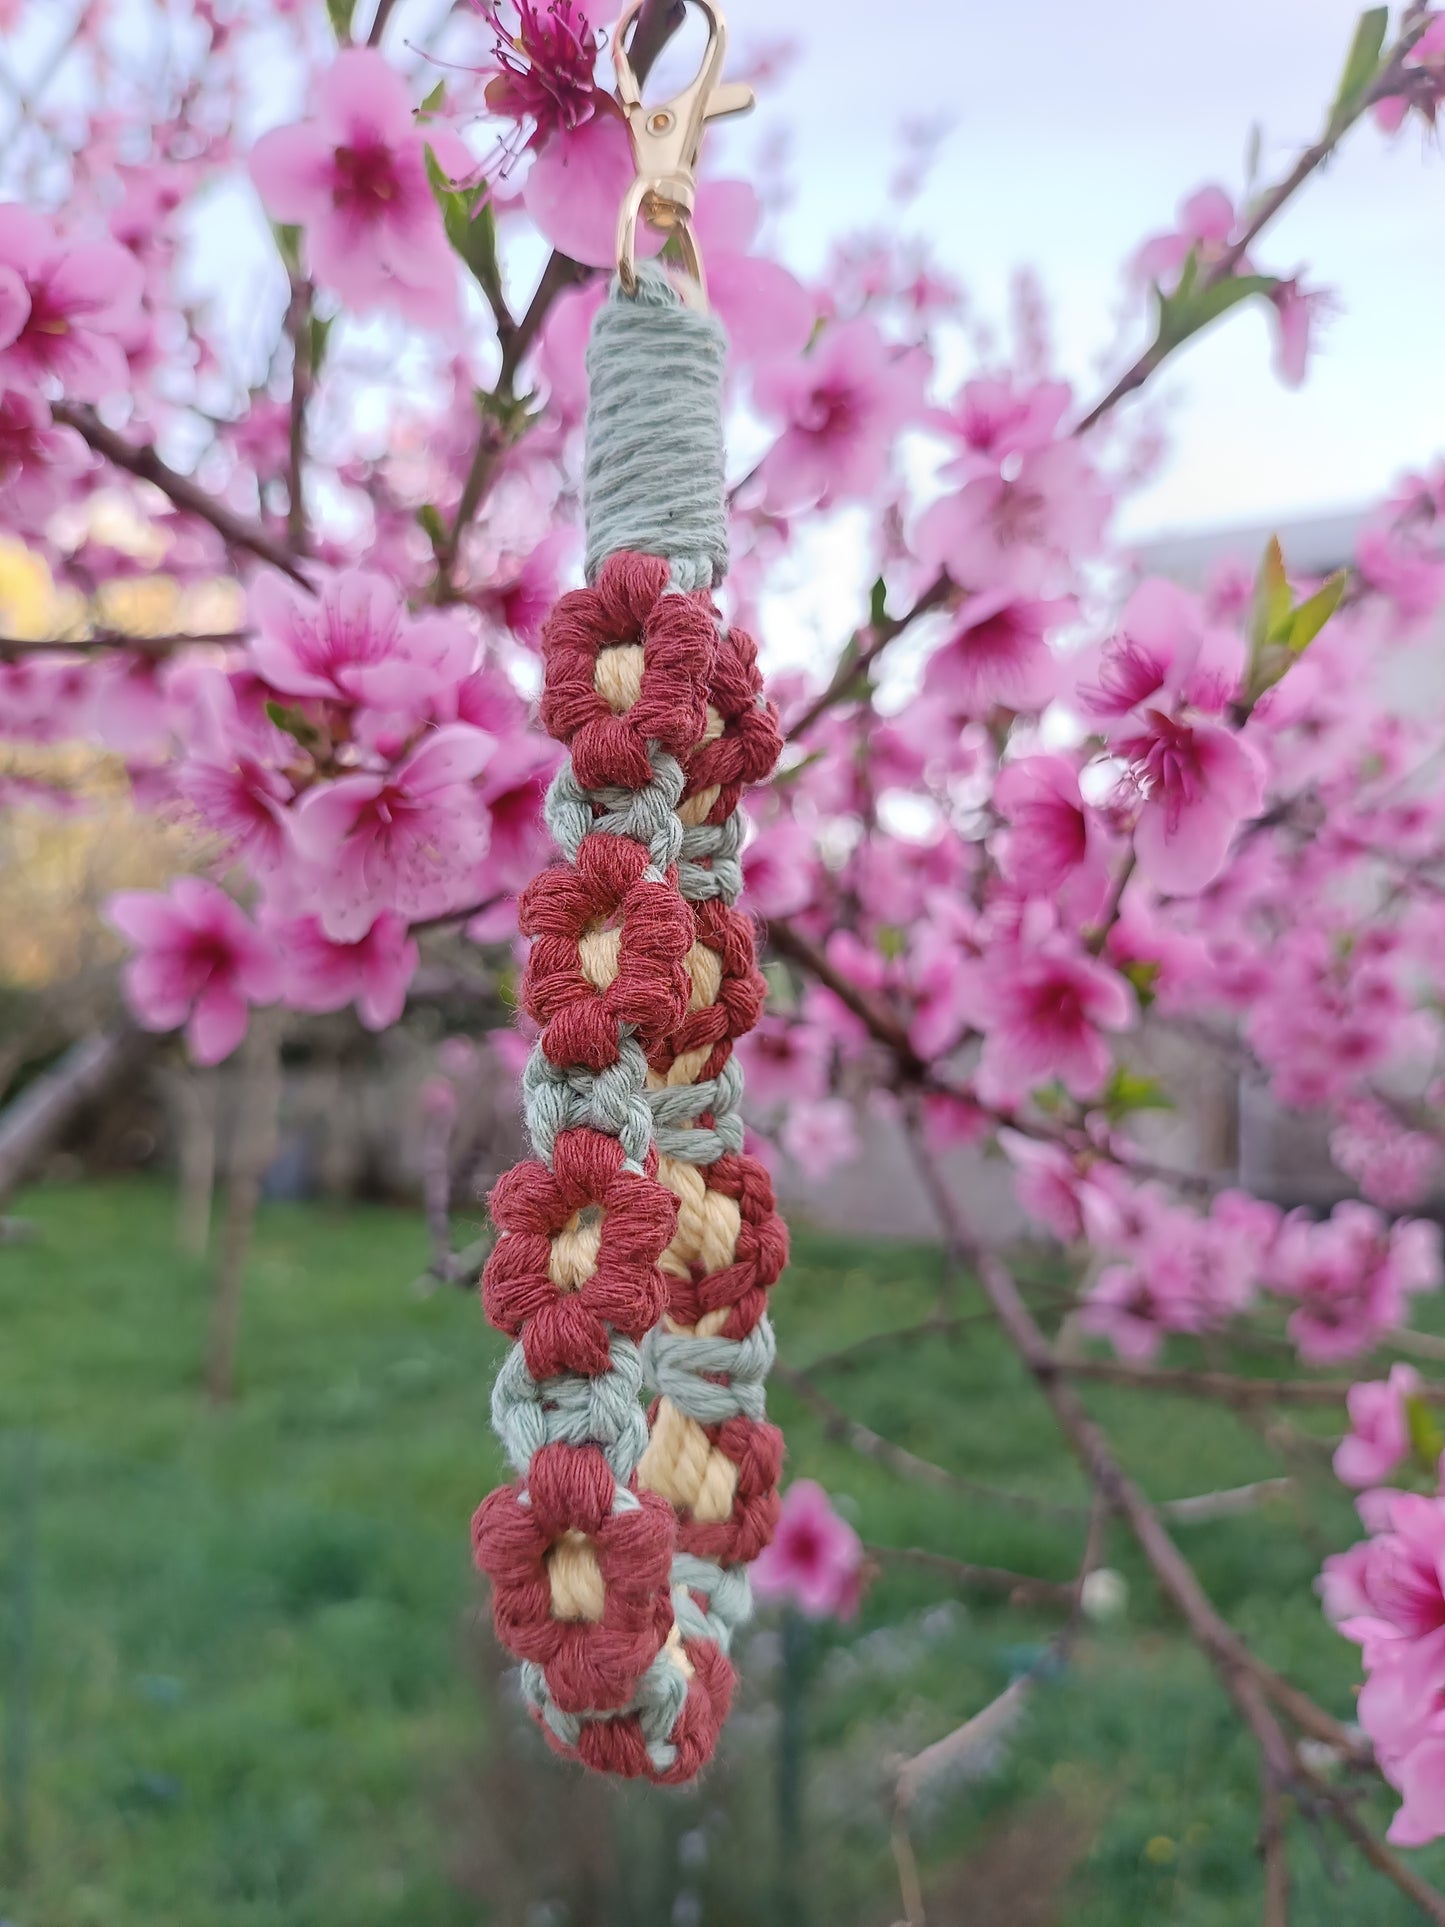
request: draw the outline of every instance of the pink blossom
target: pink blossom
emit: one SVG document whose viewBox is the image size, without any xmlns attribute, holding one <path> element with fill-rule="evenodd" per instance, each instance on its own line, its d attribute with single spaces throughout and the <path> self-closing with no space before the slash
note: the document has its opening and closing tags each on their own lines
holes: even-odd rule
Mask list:
<svg viewBox="0 0 1445 1927">
<path fill-rule="evenodd" d="M 960 446 L 961 452 L 941 471 L 945 479 L 963 481 L 977 474 L 996 472 L 1007 459 L 1044 448 L 1054 441 L 1071 396 L 1068 384 L 1054 380 L 1022 385 L 1011 376 L 980 378 L 965 383 L 951 409 L 930 411 L 927 422 Z"/>
<path fill-rule="evenodd" d="M 982 1068 L 1000 1089 L 1023 1092 L 1057 1077 L 1073 1095 L 1083 1100 L 1097 1096 L 1108 1075 L 1112 1058 L 1100 1031 L 1121 1031 L 1132 1026 L 1137 1011 L 1130 988 L 1113 970 L 1057 937 L 1036 945 L 996 946 L 983 960 L 980 993 L 987 1025 Z"/>
<path fill-rule="evenodd" d="M 1014 1168 L 1014 1192 L 1020 1206 L 1064 1244 L 1071 1244 L 1083 1237 L 1087 1223 L 1080 1193 L 1086 1181 L 1075 1159 L 1059 1145 L 1045 1143 L 1010 1128 L 998 1131 L 998 1143 Z"/>
<path fill-rule="evenodd" d="M 1198 599 L 1172 585 L 1152 579 L 1138 586 L 1125 608 L 1118 633 L 1102 654 L 1097 685 L 1083 691 L 1084 706 L 1114 724 L 1109 747 L 1126 766 L 1128 781 L 1141 804 L 1133 844 L 1143 873 L 1170 894 L 1197 894 L 1220 873 L 1239 824 L 1263 808 L 1265 762 L 1256 744 L 1210 719 L 1230 700 L 1243 668 L 1242 644 L 1207 621 Z"/>
<path fill-rule="evenodd" d="M 242 717 L 232 677 L 206 667 L 195 675 L 188 710 L 185 754 L 176 775 L 176 792 L 197 811 L 204 823 L 224 839 L 228 856 L 247 862 L 257 876 L 269 877 L 285 864 L 292 852 L 287 811 L 294 788 L 278 767 L 281 734 L 266 722 Z"/>
<path fill-rule="evenodd" d="M 483 770 L 491 752 L 491 739 L 466 725 L 455 724 L 430 732 L 397 768 L 387 773 L 356 773 L 309 790 L 294 818 L 298 850 L 313 866 L 317 910 L 327 935 L 337 942 L 357 941 L 383 909 L 394 909 L 414 920 L 434 917 L 467 905 L 487 843 L 488 819 L 473 780 Z"/>
<path fill-rule="evenodd" d="M 462 618 L 445 612 L 409 617 L 396 587 L 383 577 L 355 568 L 329 580 L 318 596 L 305 595 L 273 574 L 262 574 L 254 583 L 249 596 L 257 632 L 249 647 L 254 672 L 282 695 L 326 698 L 409 716 L 422 716 L 441 691 L 454 687 L 469 670 L 477 645 Z"/>
<path fill-rule="evenodd" d="M 485 887 L 494 892 L 518 894 L 533 875 L 547 863 L 550 841 L 542 814 L 546 789 L 560 759 L 557 746 L 534 735 L 513 734 L 500 740 L 480 779 L 479 790 L 491 824 L 485 871 Z"/>
<path fill-rule="evenodd" d="M 1080 690 L 1084 710 L 1107 723 L 1117 723 L 1149 708 L 1172 710 L 1182 706 L 1216 716 L 1224 710 L 1237 693 L 1245 668 L 1245 646 L 1238 630 L 1211 619 L 1201 598 L 1174 583 L 1151 577 L 1137 584 L 1124 607 L 1115 632 L 1099 656 L 1097 682 Z"/>
<path fill-rule="evenodd" d="M 780 1135 L 781 1146 L 810 1180 L 820 1181 L 836 1168 L 851 1162 L 861 1153 L 853 1110 L 844 1099 L 824 1098 L 791 1102 Z"/>
<path fill-rule="evenodd" d="M 1240 823 L 1260 813 L 1264 800 L 1265 763 L 1254 744 L 1218 724 L 1147 709 L 1130 732 L 1114 738 L 1112 747 L 1126 762 L 1141 803 L 1133 844 L 1142 872 L 1160 888 L 1177 895 L 1197 894 L 1220 873 Z"/>
<path fill-rule="evenodd" d="M 738 366 L 801 355 L 811 336 L 818 304 L 790 272 L 755 248 L 763 209 L 753 188 L 741 180 L 705 180 L 699 185 L 693 227 L 703 255 L 710 303 L 727 330 L 730 364 Z M 632 177 L 633 165 L 625 136 L 614 117 L 603 115 L 581 133 L 555 143 L 534 163 L 526 188 L 528 210 L 547 238 L 574 258 L 597 266 L 612 266 L 618 203 Z M 605 296 L 604 281 L 567 291 L 554 305 L 545 325 L 539 360 L 554 406 L 566 421 L 580 420 L 586 400 L 584 353 L 592 319 Z M 654 253 L 662 239 L 640 223 L 637 240 L 639 256 Z"/>
<path fill-rule="evenodd" d="M 1269 974 L 1249 1013 L 1248 1041 L 1273 1074 L 1273 1088 L 1281 1101 L 1303 1109 L 1354 1092 L 1369 1073 L 1387 1063 L 1407 1038 L 1411 1012 L 1393 966 L 1357 937 L 1341 942 L 1338 934 L 1306 926 L 1272 947 Z"/>
<path fill-rule="evenodd" d="M 1131 1363 L 1145 1363 L 1157 1356 L 1166 1331 L 1175 1327 L 1176 1310 L 1158 1289 L 1156 1280 L 1145 1266 L 1130 1261 L 1105 1267 L 1089 1291 L 1087 1301 L 1077 1316 L 1080 1329 L 1107 1340 L 1121 1360 Z"/>
<path fill-rule="evenodd" d="M 97 402 L 125 389 L 130 375 L 122 342 L 138 320 L 143 278 L 135 259 L 114 242 L 69 243 L 60 237 L 47 217 L 15 204 L 0 205 L 0 387 L 22 388 L 49 381 L 70 400 Z"/>
<path fill-rule="evenodd" d="M 919 1057 L 932 1063 L 957 1048 L 969 1031 L 983 1028 L 984 1007 L 980 994 L 981 971 L 978 959 L 985 936 L 978 920 L 966 905 L 945 895 L 930 901 L 931 915 L 913 930 L 907 953 L 908 975 L 914 1002 L 908 1040 Z"/>
<path fill-rule="evenodd" d="M 1074 441 L 1065 438 L 1015 456 L 1005 471 L 980 473 L 930 506 L 919 520 L 913 543 L 921 561 L 930 569 L 945 569 L 956 583 L 975 589 L 1007 589 L 1023 597 L 1051 593 L 1067 579 L 1070 564 L 1098 547 L 1110 502 L 1088 458 Z"/>
<path fill-rule="evenodd" d="M 1172 1206 L 1151 1209 L 1139 1235 L 1128 1240 L 1133 1250 L 1128 1263 L 1107 1268 L 1099 1278 L 1080 1317 L 1082 1328 L 1109 1338 L 1121 1356 L 1137 1360 L 1153 1356 L 1165 1332 L 1197 1333 L 1221 1328 L 1252 1303 L 1276 1230 L 1275 1213 L 1255 1200 L 1223 1193 L 1208 1216 L 1198 1217 Z"/>
<path fill-rule="evenodd" d="M 1334 298 L 1327 290 L 1305 288 L 1297 277 L 1279 281 L 1269 296 L 1276 320 L 1275 368 L 1280 381 L 1288 387 L 1299 387 L 1304 380 L 1315 331 L 1319 323 L 1336 305 Z"/>
<path fill-rule="evenodd" d="M 738 1040 L 737 1053 L 745 1075 L 749 1110 L 764 1111 L 791 1101 L 820 1099 L 826 1090 L 828 1062 L 832 1045 L 826 1032 L 803 1021 L 765 1011 L 755 1028 Z"/>
<path fill-rule="evenodd" d="M 1348 1552 L 1326 1559 L 1320 1585 L 1326 1608 L 1344 1635 L 1360 1645 L 1367 1679 L 1358 1699 L 1358 1716 L 1386 1778 L 1404 1797 L 1388 1836 L 1399 1845 L 1419 1845 L 1445 1832 L 1445 1562 L 1445 1505 L 1440 1498 L 1383 1490 L 1366 1494 L 1359 1507 L 1371 1536 Z"/>
<path fill-rule="evenodd" d="M 1067 889 L 1070 914 L 1083 923 L 1101 910 L 1109 883 L 1103 834 L 1096 817 L 1082 799 L 1077 770 L 1067 758 L 1055 755 L 1036 755 L 1005 763 L 995 780 L 993 800 L 1009 828 L 1000 839 L 999 862 L 1003 875 L 1027 896 L 1054 898 Z"/>
<path fill-rule="evenodd" d="M 775 360 L 761 369 L 754 382 L 754 397 L 761 412 L 784 422 L 782 433 L 761 464 L 767 506 L 780 511 L 868 498 L 881 483 L 900 432 L 921 410 L 925 368 L 914 355 L 888 345 L 870 319 L 862 317 L 827 327 L 809 354 L 795 360 Z"/>
<path fill-rule="evenodd" d="M 1237 221 L 1232 201 L 1224 190 L 1213 183 L 1196 191 L 1179 206 L 1177 229 L 1151 237 L 1136 251 L 1131 270 L 1140 282 L 1172 287 L 1191 252 L 1197 252 L 1202 266 L 1222 256 Z"/>
<path fill-rule="evenodd" d="M 543 621 L 562 588 L 564 569 L 576 544 L 572 529 L 561 527 L 548 531 L 521 557 L 510 560 L 510 571 L 479 586 L 470 596 L 475 605 L 501 627 L 530 646 L 538 645 Z"/>
<path fill-rule="evenodd" d="M 275 921 L 267 926 L 279 949 L 285 1002 L 293 1009 L 316 1013 L 336 1011 L 354 1002 L 364 1025 L 371 1030 L 384 1030 L 399 1021 L 420 956 L 403 917 L 392 911 L 382 912 L 355 942 L 338 942 L 329 937 L 315 916 Z"/>
<path fill-rule="evenodd" d="M 991 1126 L 989 1115 L 964 1094 L 950 1091 L 926 1093 L 921 1100 L 923 1123 L 929 1141 L 936 1149 L 945 1151 L 978 1144 L 988 1136 Z"/>
<path fill-rule="evenodd" d="M 785 1492 L 775 1535 L 751 1569 L 753 1589 L 760 1598 L 792 1600 L 811 1618 L 851 1618 L 857 1610 L 863 1571 L 863 1547 L 856 1531 L 834 1508 L 824 1488 L 810 1479 L 795 1480 Z"/>
<path fill-rule="evenodd" d="M 354 47 L 343 49 L 315 82 L 310 119 L 263 134 L 251 154 L 251 175 L 272 218 L 304 227 L 307 271 L 356 310 L 388 306 L 419 326 L 451 328 L 459 319 L 457 272 L 427 176 L 424 152 L 429 139 L 445 165 L 460 172 L 471 160 L 441 129 L 419 127 L 414 121 L 406 84 L 376 50 Z"/>
<path fill-rule="evenodd" d="M 1336 1206 L 1328 1221 L 1315 1222 L 1299 1211 L 1287 1218 L 1276 1242 L 1267 1281 L 1273 1289 L 1300 1301 L 1287 1327 L 1305 1364 L 1335 1364 L 1365 1352 L 1387 1331 L 1404 1321 L 1410 1295 L 1439 1287 L 1442 1277 L 1439 1227 L 1424 1220 L 1402 1220 L 1390 1225 L 1368 1206 L 1348 1200 Z"/>
<path fill-rule="evenodd" d="M 1436 13 L 1407 57 L 1400 90 L 1376 102 L 1371 110 L 1377 123 L 1387 133 L 1397 133 L 1412 108 L 1433 128 L 1441 99 L 1445 94 L 1445 14 Z"/>
<path fill-rule="evenodd" d="M 1392 1367 L 1387 1380 L 1360 1382 L 1351 1387 L 1346 1399 L 1352 1428 L 1335 1451 L 1333 1463 L 1336 1476 L 1345 1484 L 1358 1488 L 1380 1485 L 1410 1450 L 1410 1432 L 1407 1402 L 1420 1391 L 1420 1376 L 1409 1364 L 1397 1363 Z"/>
<path fill-rule="evenodd" d="M 1045 637 L 1074 616 L 1076 606 L 1070 598 L 1047 600 L 1014 597 L 1007 589 L 971 597 L 959 611 L 955 633 L 928 661 L 924 686 L 926 694 L 939 696 L 957 712 L 982 717 L 996 705 L 1019 712 L 1041 711 L 1055 695 L 1055 664 Z"/>
<path fill-rule="evenodd" d="M 610 99 L 599 91 L 593 75 L 600 42 L 584 14 L 569 0 L 501 0 L 471 0 L 474 7 L 494 33 L 496 69 L 484 92 L 488 110 L 530 129 L 523 140 L 508 142 L 505 151 L 513 156 L 529 147 L 540 147 L 558 134 L 570 133 L 590 120 L 601 102 L 611 107 Z"/>
<path fill-rule="evenodd" d="M 1422 1846 L 1445 1834 L 1445 1719 L 1437 1712 L 1429 1731 L 1392 1764 L 1386 1776 L 1402 1795 L 1402 1803 L 1387 1831 L 1387 1839 L 1396 1846 Z"/>
<path fill-rule="evenodd" d="M 793 817 L 782 816 L 755 834 L 745 848 L 742 857 L 746 908 L 765 919 L 790 917 L 807 908 L 813 897 L 817 864 L 816 838 Z"/>
<path fill-rule="evenodd" d="M 40 532 L 48 519 L 66 498 L 77 477 L 91 463 L 90 451 L 76 430 L 53 422 L 49 405 L 38 395 L 6 386 L 0 380 L 0 505 L 10 529 Z"/>
<path fill-rule="evenodd" d="M 279 977 L 273 948 L 230 897 L 210 881 L 182 876 L 165 892 L 123 892 L 111 898 L 105 911 L 111 924 L 139 950 L 124 968 L 126 997 L 139 1022 L 151 1030 L 166 1031 L 185 1023 L 187 1040 L 196 1063 L 209 1066 L 227 1057 L 241 1042 L 247 1030 L 250 1006 L 272 1003 L 279 994 Z"/>
<path fill-rule="evenodd" d="M 1382 1106 L 1362 1099 L 1350 1105 L 1330 1138 L 1330 1155 L 1338 1167 L 1356 1179 L 1366 1199 L 1391 1211 L 1418 1205 L 1427 1192 L 1439 1159 L 1438 1145 L 1432 1134 L 1405 1128 Z"/>
</svg>

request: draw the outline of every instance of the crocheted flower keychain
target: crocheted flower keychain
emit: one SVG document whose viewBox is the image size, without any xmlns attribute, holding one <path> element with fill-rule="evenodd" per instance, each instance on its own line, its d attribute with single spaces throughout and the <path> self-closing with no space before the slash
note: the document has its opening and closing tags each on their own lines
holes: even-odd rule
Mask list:
<svg viewBox="0 0 1445 1927">
<path fill-rule="evenodd" d="M 764 1381 L 774 1353 L 765 1297 L 786 1263 L 787 1241 L 764 1166 L 743 1152 L 736 1040 L 756 1022 L 765 996 L 750 919 L 739 911 L 742 788 L 769 775 L 781 746 L 775 710 L 763 699 L 753 639 L 723 622 L 711 598 L 727 567 L 722 400 L 726 339 L 705 301 L 702 266 L 690 228 L 694 166 L 706 119 L 752 105 L 749 89 L 720 84 L 725 27 L 708 3 L 708 54 L 697 80 L 671 103 L 645 108 L 625 52 L 639 0 L 619 19 L 612 46 L 639 174 L 620 214 L 617 278 L 591 332 L 584 496 L 587 588 L 562 596 L 544 626 L 543 724 L 571 752 L 549 791 L 545 816 L 564 859 L 535 879 L 520 901 L 520 927 L 531 943 L 521 1002 L 542 1031 L 523 1075 L 524 1110 L 535 1157 L 505 1175 L 489 1200 L 499 1237 L 482 1277 L 487 1317 L 517 1341 L 496 1379 L 492 1417 L 517 1478 L 488 1496 L 473 1520 L 475 1558 L 492 1583 L 496 1631 L 522 1663 L 522 1691 L 556 1750 L 601 1770 L 673 1783 L 691 1778 L 711 1755 L 735 1685 L 728 1648 L 751 1603 L 747 1567 L 773 1533 L 783 1441 L 764 1416 Z M 633 259 L 637 214 L 677 235 L 690 282 Z"/>
</svg>

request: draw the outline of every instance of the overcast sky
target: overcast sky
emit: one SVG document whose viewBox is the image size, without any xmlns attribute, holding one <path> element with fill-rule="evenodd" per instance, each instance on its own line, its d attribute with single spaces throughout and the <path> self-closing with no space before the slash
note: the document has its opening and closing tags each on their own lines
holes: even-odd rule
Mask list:
<svg viewBox="0 0 1445 1927">
<path fill-rule="evenodd" d="M 1083 391 L 1092 393 L 1112 330 L 1121 264 L 1143 233 L 1169 225 L 1177 200 L 1206 179 L 1240 190 L 1251 124 L 1261 127 L 1262 173 L 1272 180 L 1317 132 L 1358 17 L 1349 0 L 1214 0 L 1206 7 L 1151 0 L 1032 0 L 1027 6 L 930 0 L 883 6 L 872 0 L 811 0 L 781 10 L 774 0 L 728 0 L 734 42 L 743 45 L 787 31 L 802 40 L 805 54 L 731 151 L 742 154 L 775 114 L 794 124 L 797 198 L 786 218 L 787 253 L 812 265 L 823 238 L 859 216 L 880 217 L 890 162 L 885 143 L 902 117 L 947 115 L 954 123 L 918 209 L 946 263 L 985 307 L 1002 312 L 1011 271 L 1025 261 L 1039 269 L 1053 301 L 1062 360 Z M 1303 266 L 1342 297 L 1304 390 L 1290 394 L 1272 379 L 1265 315 L 1246 310 L 1182 353 L 1168 378 L 1174 441 L 1169 465 L 1127 512 L 1131 532 L 1283 517 L 1362 502 L 1445 446 L 1445 162 L 1412 126 L 1390 143 L 1371 125 L 1357 129 L 1332 167 L 1309 185 L 1257 250 L 1260 265 L 1289 274 Z"/>
<path fill-rule="evenodd" d="M 1274 179 L 1318 129 L 1355 25 L 1352 0 L 1216 0 L 1204 7 L 1163 0 L 1034 0 L 984 6 L 973 0 L 724 0 L 738 51 L 788 34 L 802 43 L 802 58 L 766 92 L 758 115 L 713 134 L 704 165 L 714 172 L 757 172 L 757 155 L 784 124 L 792 129 L 791 206 L 783 217 L 782 252 L 804 268 L 818 268 L 832 236 L 885 219 L 900 122 L 944 118 L 953 124 L 911 220 L 928 228 L 944 266 L 967 286 L 977 307 L 1002 320 L 1012 271 L 1032 263 L 1051 297 L 1062 363 L 1083 395 L 1098 391 L 1101 356 L 1114 340 L 1121 266 L 1143 234 L 1170 225 L 1179 198 L 1208 179 L 1241 190 L 1251 126 L 1259 126 L 1263 176 Z M 1288 393 L 1271 376 L 1267 318 L 1252 304 L 1181 354 L 1163 379 L 1173 446 L 1164 471 L 1125 508 L 1127 535 L 1296 517 L 1364 503 L 1445 444 L 1445 159 L 1412 126 L 1390 143 L 1371 125 L 1357 129 L 1332 167 L 1314 180 L 1256 250 L 1260 265 L 1288 274 L 1302 268 L 1341 296 L 1305 389 Z M 5 59 L 21 75 L 43 62 L 63 9 L 33 0 Z M 449 0 L 399 0 L 385 43 L 395 58 L 445 12 Z M 250 286 L 232 259 L 220 279 Z M 281 85 L 271 113 L 295 110 Z M 205 252 L 226 251 L 224 222 Z"/>
</svg>

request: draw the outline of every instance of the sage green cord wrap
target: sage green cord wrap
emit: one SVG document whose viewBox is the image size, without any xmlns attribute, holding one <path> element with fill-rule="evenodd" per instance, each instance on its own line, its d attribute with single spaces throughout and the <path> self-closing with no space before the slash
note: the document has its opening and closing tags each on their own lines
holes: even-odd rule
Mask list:
<svg viewBox="0 0 1445 1927">
<path fill-rule="evenodd" d="M 660 265 L 641 264 L 636 295 L 623 296 L 616 281 L 594 322 L 586 356 L 589 389 L 584 480 L 587 581 L 593 582 L 607 557 L 622 550 L 667 557 L 672 564 L 674 586 L 685 592 L 717 584 L 726 573 L 728 558 L 722 406 L 727 337 L 715 316 L 687 307 Z"/>
</svg>

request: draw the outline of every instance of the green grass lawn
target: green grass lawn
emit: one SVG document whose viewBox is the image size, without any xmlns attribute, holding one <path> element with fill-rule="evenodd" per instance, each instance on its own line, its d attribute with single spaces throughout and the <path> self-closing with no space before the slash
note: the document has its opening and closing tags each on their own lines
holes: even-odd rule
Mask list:
<svg viewBox="0 0 1445 1927">
<path fill-rule="evenodd" d="M 600 1788 L 555 1765 L 520 1723 L 482 1621 L 466 1545 L 469 1512 L 500 1471 L 486 1413 L 497 1343 L 469 1292 L 410 1293 L 426 1254 L 420 1217 L 390 1210 L 275 1207 L 263 1212 L 248 1277 L 237 1401 L 213 1411 L 198 1389 L 208 1296 L 206 1267 L 174 1255 L 168 1193 L 130 1181 L 38 1190 L 21 1202 L 35 1241 L 0 1249 L 0 1615 L 7 1829 L 0 1841 L 0 1915 L 15 1927 L 591 1927 L 720 1927 L 793 1918 L 814 1927 L 881 1927 L 901 1913 L 888 1844 L 887 1761 L 938 1738 L 990 1699 L 1038 1650 L 1057 1622 L 983 1599 L 953 1600 L 935 1575 L 886 1569 L 853 1626 L 818 1633 L 806 1668 L 806 1802 L 790 1854 L 779 1852 L 774 1776 L 780 1655 L 777 1617 L 764 1615 L 741 1650 L 745 1687 L 715 1770 L 694 1794 Z M 1131 1588 L 1123 1621 L 1087 1633 L 1066 1673 L 1046 1683 L 988 1775 L 942 1787 L 917 1819 L 933 1924 L 1230 1927 L 1259 1917 L 1254 1760 L 1218 1694 L 1117 1531 L 1109 1553 Z M 890 1346 L 825 1372 L 827 1390 L 883 1435 L 977 1480 L 1071 1503 L 1084 1496 L 1042 1404 L 983 1322 L 957 1337 Z M 1309 1590 L 1321 1551 L 1348 1541 L 1350 1511 L 1321 1476 L 1293 1506 L 1187 1530 L 1187 1545 L 1216 1601 L 1267 1657 L 1347 1715 L 1356 1657 L 1322 1622 Z M 1081 1523 L 1023 1515 L 910 1485 L 833 1443 L 781 1388 L 773 1406 L 789 1433 L 790 1473 L 820 1477 L 853 1512 L 866 1539 L 1068 1579 L 1079 1557 Z M 782 1356 L 800 1365 L 858 1336 L 926 1317 L 939 1290 L 938 1254 L 800 1232 L 774 1306 Z M 1119 1392 L 1090 1397 L 1131 1467 L 1161 1499 L 1236 1483 L 1280 1469 L 1258 1438 L 1230 1416 Z M 1416 1916 L 1389 1886 L 1295 1819 L 1296 1921 L 1338 1927 L 1402 1927 Z M 16 1639 L 27 1584 L 35 1607 L 29 1666 Z M 26 1502 L 37 1519 L 37 1556 L 23 1558 Z"/>
</svg>

